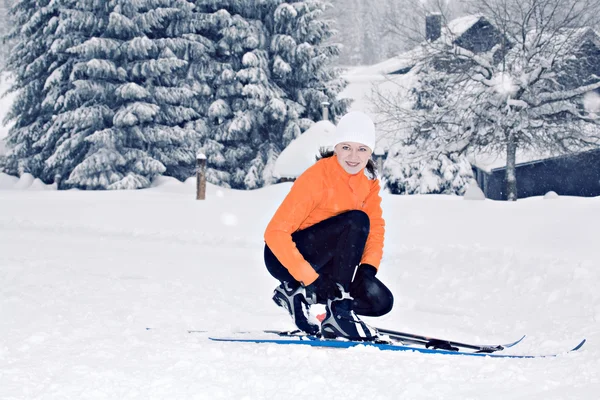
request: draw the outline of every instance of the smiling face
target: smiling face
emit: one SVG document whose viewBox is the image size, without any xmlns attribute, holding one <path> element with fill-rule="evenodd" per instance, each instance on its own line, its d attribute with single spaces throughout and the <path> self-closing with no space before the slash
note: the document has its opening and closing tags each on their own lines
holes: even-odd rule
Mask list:
<svg viewBox="0 0 600 400">
<path fill-rule="evenodd" d="M 339 163 L 348 174 L 356 174 L 366 167 L 367 163 L 371 156 L 372 151 L 368 146 L 354 142 L 343 142 L 336 145 L 334 149 L 337 159 Z"/>
</svg>

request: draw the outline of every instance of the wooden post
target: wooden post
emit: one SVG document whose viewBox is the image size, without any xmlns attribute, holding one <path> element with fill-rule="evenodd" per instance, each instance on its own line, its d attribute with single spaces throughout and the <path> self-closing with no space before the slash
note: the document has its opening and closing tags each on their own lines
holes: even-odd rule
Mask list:
<svg viewBox="0 0 600 400">
<path fill-rule="evenodd" d="M 206 171 L 206 156 L 201 153 L 197 153 L 197 187 L 196 200 L 205 200 L 206 182 L 205 169 Z"/>
<path fill-rule="evenodd" d="M 322 120 L 326 120 L 325 121 L 329 120 L 328 109 L 330 103 L 326 101 L 325 101 L 321 103 L 322 109 Z"/>
</svg>

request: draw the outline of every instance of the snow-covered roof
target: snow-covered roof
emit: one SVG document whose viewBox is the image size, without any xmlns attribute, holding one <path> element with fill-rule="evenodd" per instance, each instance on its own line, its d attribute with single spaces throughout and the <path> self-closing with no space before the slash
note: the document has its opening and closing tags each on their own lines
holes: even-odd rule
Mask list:
<svg viewBox="0 0 600 400">
<path fill-rule="evenodd" d="M 315 123 L 306 131 L 294 140 L 282 151 L 275 164 L 273 176 L 277 178 L 296 178 L 308 168 L 315 163 L 316 157 L 322 147 L 328 148 L 332 148 L 333 142 L 333 135 L 335 131 L 335 125 L 329 121 L 322 120 Z"/>
<path fill-rule="evenodd" d="M 349 76 L 355 75 L 362 76 L 373 76 L 389 74 L 393 74 L 399 71 L 405 71 L 413 67 L 425 54 L 425 49 L 421 44 L 411 50 L 401 53 L 391 58 L 370 66 L 360 67 L 348 72 Z"/>
<path fill-rule="evenodd" d="M 471 165 L 483 171 L 490 173 L 496 170 L 505 168 L 507 164 L 506 161 L 506 154 L 477 153 L 479 154 L 469 154 L 468 159 Z M 555 158 L 567 156 L 568 154 L 561 153 L 550 151 L 543 151 L 521 150 L 517 149 L 516 156 L 516 166 L 539 162 Z M 590 147 L 577 152 L 583 152 L 587 151 L 598 150 L 599 148 Z"/>
<path fill-rule="evenodd" d="M 571 58 L 584 44 L 592 43 L 598 48 L 600 48 L 600 37 L 597 31 L 590 27 L 583 27 L 581 28 L 564 28 L 557 31 L 547 32 L 542 33 L 540 38 L 535 30 L 528 32 L 525 42 L 528 46 L 532 46 L 533 41 L 539 41 L 544 51 L 538 51 L 535 55 L 534 61 L 538 63 L 547 62 L 546 58 L 550 56 L 555 57 Z M 521 57 L 521 50 L 515 45 L 506 55 L 507 60 Z"/>
<path fill-rule="evenodd" d="M 349 72 L 348 75 L 369 76 L 373 76 L 398 73 L 400 71 L 406 72 L 415 65 L 419 60 L 423 59 L 427 52 L 426 44 L 420 44 L 410 50 L 399 54 L 391 58 L 373 65 L 356 68 Z M 480 15 L 467 15 L 453 20 L 443 27 L 441 33 L 442 37 L 437 40 L 456 40 L 482 19 L 486 19 Z"/>
<path fill-rule="evenodd" d="M 447 35 L 450 37 L 455 39 L 461 36 L 482 19 L 486 19 L 481 15 L 469 15 L 460 17 L 448 22 L 447 26 L 443 27 L 442 32 L 442 36 Z"/>
<path fill-rule="evenodd" d="M 489 173 L 501 168 L 505 168 L 507 164 L 506 159 L 506 154 L 503 152 L 502 154 L 482 153 L 472 154 L 467 157 L 472 166 Z M 519 165 L 555 157 L 557 155 L 550 152 L 543 152 L 523 151 L 518 149 L 516 155 L 516 164 Z"/>
</svg>

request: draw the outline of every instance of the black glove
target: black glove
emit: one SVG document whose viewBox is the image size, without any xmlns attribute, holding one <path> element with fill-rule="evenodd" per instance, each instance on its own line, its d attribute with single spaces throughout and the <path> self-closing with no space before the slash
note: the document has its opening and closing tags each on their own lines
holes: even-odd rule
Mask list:
<svg viewBox="0 0 600 400">
<path fill-rule="evenodd" d="M 360 264 L 356 271 L 355 276 L 353 281 L 356 282 L 361 281 L 365 278 L 372 278 L 376 276 L 377 270 L 375 267 L 369 264 Z"/>
<path fill-rule="evenodd" d="M 311 284 L 307 286 L 307 291 L 316 294 L 316 301 L 321 304 L 326 303 L 328 299 L 332 299 L 337 297 L 341 297 L 341 293 L 339 288 L 335 281 L 328 275 L 322 272 L 317 279 Z"/>
<path fill-rule="evenodd" d="M 354 278 L 350 286 L 350 295 L 354 298 L 353 305 L 354 310 L 370 310 L 372 307 L 374 302 L 377 303 L 379 294 L 377 290 L 382 284 L 377 284 L 378 280 L 375 276 L 378 270 L 373 266 L 369 264 L 360 264 L 356 271 Z M 371 297 L 377 297 L 374 299 Z M 368 314 L 363 314 L 364 315 L 370 315 Z"/>
</svg>

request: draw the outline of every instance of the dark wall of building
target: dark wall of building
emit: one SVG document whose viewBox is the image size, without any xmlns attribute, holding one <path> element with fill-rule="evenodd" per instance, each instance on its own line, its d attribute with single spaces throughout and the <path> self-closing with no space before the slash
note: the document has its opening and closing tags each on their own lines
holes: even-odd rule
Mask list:
<svg viewBox="0 0 600 400">
<path fill-rule="evenodd" d="M 541 161 L 534 163 L 519 165 L 516 172 L 517 182 L 517 193 L 519 199 L 533 196 L 541 196 L 552 190 L 560 195 L 589 197 L 600 196 L 600 150 L 595 150 L 574 155 Z M 488 198 L 496 200 L 506 200 L 505 169 L 500 169 L 488 174 L 477 171 L 475 175 L 479 185 Z"/>
<path fill-rule="evenodd" d="M 485 20 L 480 20 L 458 38 L 455 42 L 455 44 L 475 53 L 480 53 L 489 51 L 502 40 L 502 36 L 498 30 L 488 22 Z"/>
</svg>

